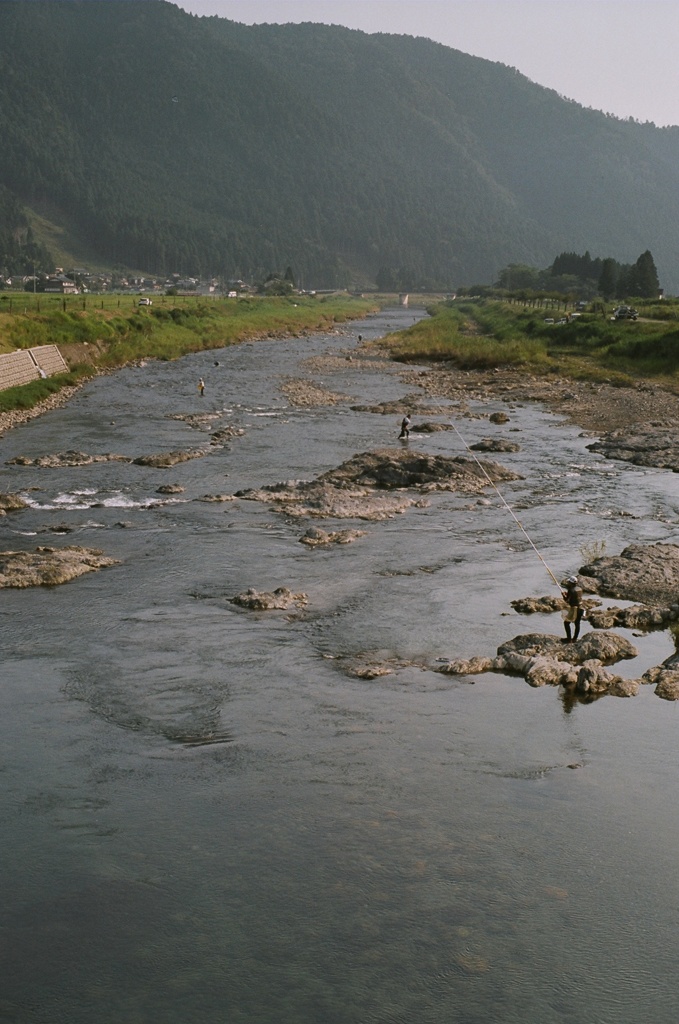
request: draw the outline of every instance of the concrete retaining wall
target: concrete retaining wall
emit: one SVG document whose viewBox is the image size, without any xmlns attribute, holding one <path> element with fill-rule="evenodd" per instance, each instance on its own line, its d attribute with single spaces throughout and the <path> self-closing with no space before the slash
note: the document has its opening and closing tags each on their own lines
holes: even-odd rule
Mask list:
<svg viewBox="0 0 679 1024">
<path fill-rule="evenodd" d="M 60 373 L 68 372 L 68 367 L 56 345 L 48 345 L 25 350 L 18 350 L 11 353 L 0 355 L 0 390 L 27 384 L 44 376 L 50 376 Z"/>
</svg>

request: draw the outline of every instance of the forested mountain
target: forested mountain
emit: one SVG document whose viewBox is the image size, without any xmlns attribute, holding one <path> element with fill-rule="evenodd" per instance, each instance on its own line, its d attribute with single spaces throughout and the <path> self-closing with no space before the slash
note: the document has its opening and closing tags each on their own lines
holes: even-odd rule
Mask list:
<svg viewBox="0 0 679 1024">
<path fill-rule="evenodd" d="M 366 284 L 386 274 L 411 289 L 419 284 L 447 287 L 493 280 L 508 262 L 544 266 L 560 251 L 587 251 L 627 263 L 651 248 L 665 289 L 679 290 L 679 129 L 623 121 L 582 107 L 532 83 L 516 71 L 425 40 L 311 24 L 246 26 L 218 18 L 198 18 L 163 0 L 4 0 L 0 5 L 0 186 L 0 250 L 9 238 L 27 240 L 22 209 L 64 229 L 64 245 L 77 259 L 158 273 L 209 274 L 255 279 L 290 265 L 303 286 Z"/>
</svg>

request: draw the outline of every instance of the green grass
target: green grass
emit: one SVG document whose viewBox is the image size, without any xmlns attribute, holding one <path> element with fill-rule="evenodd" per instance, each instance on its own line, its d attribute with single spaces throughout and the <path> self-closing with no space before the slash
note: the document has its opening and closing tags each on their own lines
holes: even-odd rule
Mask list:
<svg viewBox="0 0 679 1024">
<path fill-rule="evenodd" d="M 295 335 L 308 331 L 330 329 L 335 324 L 363 316 L 379 307 L 375 302 L 343 296 L 250 297 L 242 299 L 216 299 L 200 297 L 154 296 L 152 307 L 138 307 L 138 296 L 49 296 L 26 293 L 4 294 L 0 297 L 0 353 L 48 344 L 57 344 L 70 362 L 72 373 L 0 392 L 0 412 L 15 408 L 30 408 L 64 385 L 99 367 L 112 368 L 140 358 L 175 359 L 192 352 L 223 347 L 244 340 Z M 83 352 L 91 364 L 89 368 L 74 364 L 84 362 Z M 78 346 L 74 356 L 68 346 Z"/>
<path fill-rule="evenodd" d="M 76 367 L 69 373 L 38 380 L 22 386 L 10 388 L 0 391 L 0 412 L 30 409 L 59 391 L 65 386 L 75 384 L 82 380 L 93 372 L 92 368 L 84 367 Z"/>
<path fill-rule="evenodd" d="M 559 373 L 581 379 L 605 380 L 626 385 L 636 378 L 660 378 L 679 387 L 679 305 L 670 303 L 649 305 L 640 309 L 640 321 L 612 321 L 609 314 L 585 313 L 568 323 L 545 323 L 545 315 L 555 315 L 549 310 L 489 300 L 485 301 L 445 303 L 431 308 L 429 318 L 400 333 L 388 336 L 384 341 L 394 359 L 405 362 L 444 362 L 462 369 L 481 369 L 511 365 L 528 371 Z M 661 310 L 665 318 L 652 317 Z"/>
<path fill-rule="evenodd" d="M 452 307 L 447 305 L 433 308 L 430 319 L 421 321 L 404 331 L 384 339 L 394 359 L 405 362 L 430 361 L 444 361 L 464 369 L 478 369 L 503 365 L 548 365 L 548 347 L 546 341 L 519 327 L 511 317 L 503 316 L 498 310 L 469 304 Z"/>
</svg>

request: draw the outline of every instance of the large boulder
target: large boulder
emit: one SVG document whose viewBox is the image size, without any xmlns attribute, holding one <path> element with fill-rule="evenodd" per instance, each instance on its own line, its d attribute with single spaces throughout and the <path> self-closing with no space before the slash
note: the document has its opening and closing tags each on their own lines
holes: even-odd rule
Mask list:
<svg viewBox="0 0 679 1024">
<path fill-rule="evenodd" d="M 286 587 L 280 587 L 271 592 L 259 592 L 252 587 L 246 591 L 231 598 L 231 603 L 252 610 L 287 610 L 292 607 L 302 607 L 307 604 L 307 595 L 303 593 L 294 593 Z"/>
<path fill-rule="evenodd" d="M 577 674 L 576 687 L 579 692 L 590 694 L 600 694 L 608 692 L 611 688 L 621 678 L 606 670 L 600 661 L 596 659 L 587 659 L 580 667 Z"/>
<path fill-rule="evenodd" d="M 559 660 L 539 655 L 530 659 L 523 676 L 530 685 L 535 687 L 547 685 L 571 685 L 577 680 L 578 670 L 568 661 Z"/>
<path fill-rule="evenodd" d="M 642 677 L 642 683 L 656 685 L 655 694 L 663 699 L 672 701 L 679 700 L 679 652 L 675 652 L 666 659 L 661 665 L 652 667 L 646 671 Z"/>
<path fill-rule="evenodd" d="M 519 451 L 520 447 L 517 443 L 501 438 L 491 439 L 493 438 L 484 438 L 478 442 L 469 446 L 471 451 L 498 452 L 505 452 L 510 453 Z"/>
<path fill-rule="evenodd" d="M 21 510 L 28 507 L 28 503 L 22 498 L 19 495 L 10 493 L 0 493 L 0 516 L 4 516 L 8 512 Z"/>
<path fill-rule="evenodd" d="M 572 665 L 580 665 L 591 659 L 595 659 L 604 664 L 613 664 L 621 660 L 633 658 L 638 655 L 637 649 L 626 638 L 612 632 L 600 631 L 592 631 L 586 633 L 573 643 L 565 643 L 563 639 L 549 634 L 521 634 L 497 647 L 497 655 L 505 657 L 509 654 L 517 653 L 528 657 L 545 656 L 553 660 L 567 662 Z"/>
</svg>

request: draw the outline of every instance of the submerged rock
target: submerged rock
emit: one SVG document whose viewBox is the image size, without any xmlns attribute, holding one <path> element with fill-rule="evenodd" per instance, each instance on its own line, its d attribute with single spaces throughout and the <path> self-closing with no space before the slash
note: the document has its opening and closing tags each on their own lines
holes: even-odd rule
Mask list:
<svg viewBox="0 0 679 1024">
<path fill-rule="evenodd" d="M 177 451 L 141 456 L 132 460 L 135 465 L 147 466 L 157 468 L 169 468 L 177 464 L 196 458 L 204 457 L 208 453 L 206 450 L 198 449 L 197 450 Z"/>
<path fill-rule="evenodd" d="M 492 482 L 519 479 L 518 475 L 494 462 L 481 462 L 459 456 L 454 458 L 421 453 L 404 447 L 357 454 L 346 462 L 312 481 L 289 481 L 236 492 L 236 496 L 250 500 L 273 501 L 277 509 L 291 515 L 342 518 L 384 519 L 402 511 L 418 502 L 404 494 L 394 495 L 394 491 L 414 490 L 424 493 L 435 491 L 459 491 L 472 494 L 479 493 Z"/>
<path fill-rule="evenodd" d="M 253 610 L 286 610 L 292 607 L 304 607 L 308 602 L 307 595 L 303 593 L 294 593 L 285 587 L 280 587 L 272 592 L 258 592 L 253 587 L 229 600 L 236 605 Z"/>
<path fill-rule="evenodd" d="M 450 415 L 457 407 L 452 404 L 441 404 L 437 405 L 432 403 L 420 394 L 411 394 L 397 400 L 393 400 L 371 405 L 351 405 L 351 411 L 366 412 L 384 415 L 403 415 L 407 413 L 419 415 Z"/>
<path fill-rule="evenodd" d="M 520 447 L 517 443 L 501 438 L 495 439 L 485 438 L 474 444 L 469 446 L 471 451 L 502 452 L 510 453 L 519 451 Z"/>
<path fill-rule="evenodd" d="M 320 546 L 325 546 L 333 544 L 348 544 L 360 537 L 365 535 L 367 531 L 361 530 L 347 530 L 327 532 L 317 527 L 310 527 L 303 536 L 299 538 L 300 542 L 311 547 Z"/>
<path fill-rule="evenodd" d="M 302 408 L 309 408 L 327 405 L 334 405 L 348 400 L 347 396 L 335 393 L 321 385 L 304 379 L 291 379 L 281 384 L 281 390 L 286 396 L 292 406 Z"/>
<path fill-rule="evenodd" d="M 586 577 L 586 588 L 601 595 L 626 600 L 638 601 L 650 606 L 675 604 L 679 593 L 679 546 L 659 543 L 648 545 L 630 545 L 617 556 L 597 558 L 580 569 L 581 576 Z"/>
<path fill-rule="evenodd" d="M 211 434 L 211 445 L 222 445 L 233 438 L 242 436 L 246 433 L 244 429 L 231 426 L 226 426 L 218 430 Z"/>
<path fill-rule="evenodd" d="M 443 423 L 426 421 L 421 423 L 415 424 L 410 427 L 411 433 L 432 433 L 452 430 L 453 428 L 450 423 Z"/>
<path fill-rule="evenodd" d="M 489 417 L 489 422 L 496 424 L 504 424 L 508 422 L 510 418 L 506 413 L 502 412 L 494 412 Z"/>
<path fill-rule="evenodd" d="M 183 493 L 185 489 L 184 487 L 178 484 L 165 484 L 157 487 L 156 493 L 166 495 Z"/>
<path fill-rule="evenodd" d="M 210 413 L 201 413 L 171 414 L 168 418 L 175 420 L 186 422 L 191 427 L 195 429 L 208 430 L 211 423 L 220 418 L 224 414 L 219 412 L 212 412 Z"/>
<path fill-rule="evenodd" d="M 23 588 L 33 586 L 52 586 L 62 584 L 83 574 L 118 564 L 117 560 L 104 555 L 100 550 L 74 546 L 62 547 L 64 548 L 37 547 L 34 552 L 14 551 L 0 552 L 0 588 Z"/>
<path fill-rule="evenodd" d="M 110 461 L 120 461 L 129 463 L 131 459 L 123 455 L 110 453 L 98 455 L 94 455 L 74 450 L 69 450 L 64 452 L 37 457 L 17 456 L 6 463 L 10 465 L 33 466 L 43 468 L 54 468 L 75 467 Z"/>
<path fill-rule="evenodd" d="M 367 680 L 372 680 L 393 674 L 393 669 L 383 665 L 366 665 L 362 666 L 355 666 L 348 669 L 347 674 L 356 678 Z"/>
<path fill-rule="evenodd" d="M 564 609 L 566 605 L 564 600 L 555 596 L 543 596 L 541 597 L 527 597 L 514 600 L 510 602 L 511 607 L 520 614 L 550 613 Z"/>
</svg>

